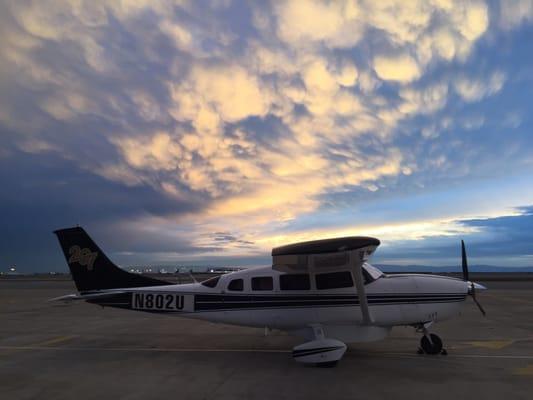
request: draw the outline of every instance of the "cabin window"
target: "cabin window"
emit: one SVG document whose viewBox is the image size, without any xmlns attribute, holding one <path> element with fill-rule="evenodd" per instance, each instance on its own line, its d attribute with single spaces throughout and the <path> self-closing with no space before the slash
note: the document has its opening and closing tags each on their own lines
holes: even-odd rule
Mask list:
<svg viewBox="0 0 533 400">
<path fill-rule="evenodd" d="M 243 291 L 243 279 L 234 279 L 229 283 L 228 288 L 228 290 L 233 291 Z"/>
<path fill-rule="evenodd" d="M 330 289 L 352 287 L 353 285 L 353 281 L 351 273 L 348 271 L 342 271 L 344 272 L 325 273 L 316 275 L 316 285 L 317 289 Z"/>
<path fill-rule="evenodd" d="M 210 278 L 200 283 L 203 285 L 207 287 L 212 288 L 216 287 L 220 278 L 220 276 L 215 276 L 217 277 Z"/>
<path fill-rule="evenodd" d="M 253 277 L 251 281 L 252 285 L 252 290 L 263 291 L 269 291 L 273 290 L 273 281 L 272 277 Z"/>
<path fill-rule="evenodd" d="M 308 274 L 288 274 L 280 276 L 280 290 L 310 290 L 310 280 Z"/>
</svg>

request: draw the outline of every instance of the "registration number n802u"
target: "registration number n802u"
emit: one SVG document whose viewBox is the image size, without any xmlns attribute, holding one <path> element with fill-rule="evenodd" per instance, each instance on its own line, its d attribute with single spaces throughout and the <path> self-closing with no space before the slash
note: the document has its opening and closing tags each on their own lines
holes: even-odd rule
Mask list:
<svg viewBox="0 0 533 400">
<path fill-rule="evenodd" d="M 144 293 L 133 293 L 133 309 L 160 310 L 167 310 L 171 311 L 176 310 L 182 310 L 184 306 L 184 295 L 168 294 Z"/>
</svg>

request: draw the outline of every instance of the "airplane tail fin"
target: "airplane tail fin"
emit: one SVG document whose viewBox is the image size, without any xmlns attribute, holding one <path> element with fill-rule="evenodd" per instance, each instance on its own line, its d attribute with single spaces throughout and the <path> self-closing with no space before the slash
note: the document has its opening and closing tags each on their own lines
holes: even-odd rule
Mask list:
<svg viewBox="0 0 533 400">
<path fill-rule="evenodd" d="M 66 259 L 74 281 L 79 292 L 84 292 L 108 289 L 168 285 L 172 283 L 136 274 L 130 273 L 116 266 L 104 253 L 81 227 L 75 227 L 53 231 L 57 236 Z"/>
</svg>

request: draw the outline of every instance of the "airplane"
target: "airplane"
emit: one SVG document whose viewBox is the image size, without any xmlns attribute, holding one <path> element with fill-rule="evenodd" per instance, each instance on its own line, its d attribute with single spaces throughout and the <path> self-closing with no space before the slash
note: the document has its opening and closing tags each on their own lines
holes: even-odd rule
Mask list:
<svg viewBox="0 0 533 400">
<path fill-rule="evenodd" d="M 367 262 L 381 242 L 371 237 L 345 237 L 296 243 L 274 248 L 272 252 L 272 266 L 250 268 L 213 277 L 201 282 L 178 284 L 125 271 L 111 261 L 80 226 L 55 231 L 79 293 L 58 297 L 50 300 L 69 302 L 81 300 L 104 307 L 113 307 L 143 312 L 164 314 L 221 323 L 281 330 L 303 338 L 306 342 L 293 348 L 292 355 L 295 361 L 323 367 L 335 366 L 347 350 L 346 343 L 369 342 L 384 339 L 394 326 L 412 326 L 422 335 L 418 352 L 422 354 L 446 354 L 441 338 L 428 330 L 431 325 L 458 315 L 468 296 L 472 297 L 484 316 L 485 312 L 476 297 L 476 291 L 487 288 L 469 280 L 465 243 L 461 240 L 463 279 L 425 274 L 385 274 Z"/>
</svg>

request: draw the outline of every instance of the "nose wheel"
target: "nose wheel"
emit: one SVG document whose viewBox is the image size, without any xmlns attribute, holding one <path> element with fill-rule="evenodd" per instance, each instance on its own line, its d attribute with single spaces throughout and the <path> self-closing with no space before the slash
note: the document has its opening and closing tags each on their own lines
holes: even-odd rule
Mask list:
<svg viewBox="0 0 533 400">
<path fill-rule="evenodd" d="M 418 350 L 418 354 L 425 354 L 434 355 L 438 354 L 447 355 L 447 351 L 443 347 L 443 343 L 440 337 L 433 333 L 429 333 L 428 328 L 429 324 L 421 324 L 416 327 L 417 332 L 424 333 L 420 341 L 420 346 Z"/>
<path fill-rule="evenodd" d="M 428 354 L 432 355 L 439 354 L 446 354 L 446 350 L 443 349 L 443 345 L 442 341 L 438 335 L 434 334 L 426 334 L 421 338 L 420 343 L 419 354 Z"/>
</svg>

